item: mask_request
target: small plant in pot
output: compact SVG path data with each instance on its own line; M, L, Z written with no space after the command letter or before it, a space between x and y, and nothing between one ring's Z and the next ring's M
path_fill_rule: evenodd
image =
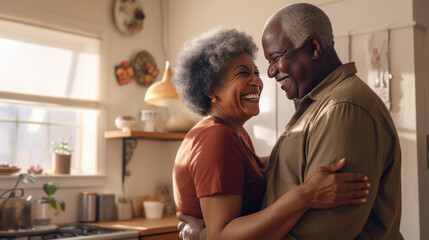
M36 200L34 206L34 225L46 225L50 224L52 217L58 215L61 210L65 212L65 203L63 200L55 199L53 196L58 189L59 188L58 184L49 182L43 185L43 190L47 196L41 198Z
M52 142L53 146L54 167L54 173L57 174L70 174L71 160L71 155L72 151L68 146L68 140L60 138L58 142Z

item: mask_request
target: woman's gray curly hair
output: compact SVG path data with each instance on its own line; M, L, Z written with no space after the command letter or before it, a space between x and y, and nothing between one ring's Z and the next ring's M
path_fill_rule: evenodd
M258 48L250 36L235 29L230 29L221 27L202 34L186 42L183 49L176 58L173 65L173 81L180 98L189 109L201 115L206 115L210 107L210 98L207 96L213 92L215 87L221 83L221 74L229 59L244 53L249 53L255 60Z

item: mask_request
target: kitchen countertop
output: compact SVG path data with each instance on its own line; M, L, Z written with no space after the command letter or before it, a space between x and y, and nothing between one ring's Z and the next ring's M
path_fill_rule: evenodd
M158 219L134 218L130 220L116 221L104 222L88 223L84 223L90 225L94 225L102 227L122 229L129 230L139 231L140 235L141 236L166 233L173 232L178 232L177 227L179 221L175 215L170 217L166 217Z

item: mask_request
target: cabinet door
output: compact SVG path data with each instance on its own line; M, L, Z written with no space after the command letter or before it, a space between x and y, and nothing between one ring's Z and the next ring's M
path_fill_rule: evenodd
M148 236L141 236L140 239L143 240L180 240L178 232L171 232L173 233L168 233L156 235Z

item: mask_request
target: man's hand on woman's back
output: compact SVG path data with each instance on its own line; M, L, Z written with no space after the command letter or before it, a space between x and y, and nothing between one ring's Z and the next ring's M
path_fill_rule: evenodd
M178 213L176 215L181 222L178 224L179 236L182 240L199 240L200 238L200 234L201 230L205 227L205 224L203 219L193 217L180 212L176 212Z

